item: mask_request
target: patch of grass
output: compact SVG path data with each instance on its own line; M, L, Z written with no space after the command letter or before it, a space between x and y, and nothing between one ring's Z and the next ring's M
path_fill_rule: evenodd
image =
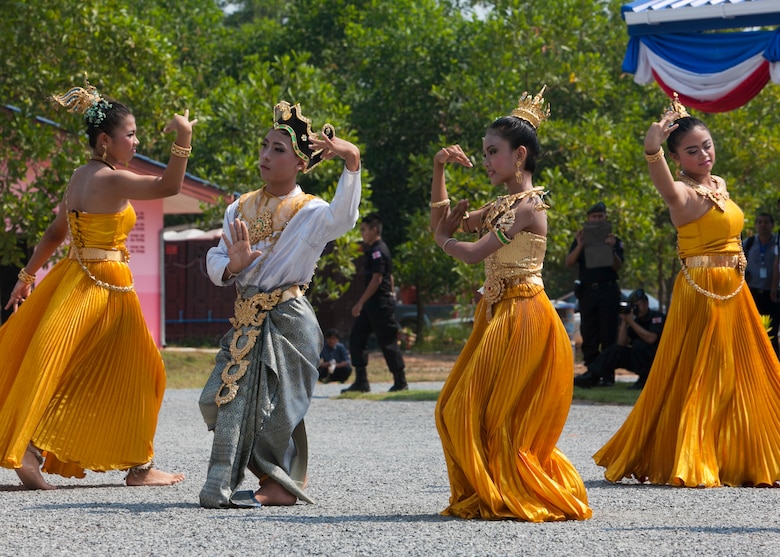
M215 350L201 350L197 349L187 350L164 350L160 352L166 367L167 379L167 389L187 389L202 388L213 369L215 361Z
M213 369L215 361L215 350L211 349L165 350L160 352L165 363L168 378L167 385L169 389L198 389L202 388ZM642 391L627 388L633 383L619 381L612 387L598 387L587 389L575 387L573 397L575 402L586 402L598 404L633 405ZM411 366L407 371L407 380L411 382L444 381L452 366L452 357L429 354L425 356L430 362L424 367ZM394 393L381 392L364 394L356 393L342 394L340 398L355 398L371 400L437 400L439 390L411 390ZM369 358L368 375L370 383L391 383L392 378L380 353L372 353ZM354 374L344 385L348 386L354 378Z
M438 400L439 390L408 390L406 391L394 392L362 393L352 392L339 395L334 398L367 400L380 401L433 401Z
M628 388L634 383L620 381L611 387L596 387L587 389L574 386L574 392L573 397L574 401L581 401L601 404L633 406L642 390L632 389Z
M432 327L426 329L422 337L417 339L413 346L414 350L421 353L439 353L459 354L472 331L472 323L456 323L445 325L439 325Z
M167 387L173 389L185 389L202 388L214 367L216 353L214 349L195 349L162 349L161 355L165 363L167 376ZM407 380L413 382L444 381L452 367L452 357L442 357L441 362L437 362L437 354L426 355L426 359L434 360L434 363L421 368L411 364L407 369ZM392 382L392 377L381 353L371 353L369 359L368 376L370 383L385 383ZM354 379L354 373L344 385L348 386Z
M585 389L577 387L574 388L573 402L586 402L609 405L622 405L633 406L641 391L627 388L631 383L619 382L613 387ZM437 400L440 390L411 390L402 392L356 393L345 393L334 398L369 400L377 401L398 400L424 401Z

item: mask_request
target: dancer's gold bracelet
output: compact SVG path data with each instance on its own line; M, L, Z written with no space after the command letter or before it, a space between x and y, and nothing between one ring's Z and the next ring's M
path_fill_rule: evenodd
M191 154L192 147L185 147L181 146L174 142L171 146L171 154L175 156L185 158L189 158Z
M659 150L656 153L650 154L645 153L645 157L648 163L652 163L657 162L664 159L665 154L663 148L659 146Z

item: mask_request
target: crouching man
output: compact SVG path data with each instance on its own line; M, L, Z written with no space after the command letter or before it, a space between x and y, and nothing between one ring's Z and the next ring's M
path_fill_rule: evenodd
M643 289L638 289L629 296L627 305L621 306L620 317L621 321L618 333L618 343L606 348L588 367L586 372L575 377L573 382L577 386L587 388L600 385L609 386L614 384L615 370L621 368L637 374L640 378L629 388L642 389L647 379L659 342L666 315L658 311L649 309L648 298Z

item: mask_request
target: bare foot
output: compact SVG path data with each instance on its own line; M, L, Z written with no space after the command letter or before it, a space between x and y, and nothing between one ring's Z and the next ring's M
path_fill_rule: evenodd
M255 499L265 506L289 506L294 505L297 501L297 497L288 491L280 484L269 477L264 479L260 488L255 493Z
M153 468L146 470L135 470L131 469L128 473L126 479L127 486L164 486L173 485L180 482L185 478L184 474L172 474Z
M22 467L15 470L24 487L29 490L52 490L57 488L45 481L40 470L40 465L35 453L31 449L27 449L24 454L22 463Z

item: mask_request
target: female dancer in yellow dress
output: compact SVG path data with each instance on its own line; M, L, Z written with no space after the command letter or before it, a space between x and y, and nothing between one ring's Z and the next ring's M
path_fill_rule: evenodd
M547 221L541 188L533 186L532 178L539 150L536 128L549 115L549 108L544 109L543 90L535 98L524 94L512 115L497 119L488 129L483 141L484 163L492 185L505 184L510 192L476 211L466 212L467 202L461 200L450 213L444 177L445 162L473 166L458 145L444 148L435 155L431 199L431 225L436 227L436 241L448 255L472 264L484 261L486 277L482 299L477 305L473 331L443 388L436 407L436 422L443 446L451 488L450 506L442 513L463 518L503 519L507 518L534 522L589 518L591 514L584 485L576 469L555 446L568 416L573 390L573 355L567 334L544 290L541 273L546 247ZM461 223L463 230L482 234L476 242L462 242L450 237Z
M780 482L780 367L744 279L745 262L740 237L744 222L742 210L730 199L724 180L710 173L716 158L713 139L704 123L689 116L676 98L659 122L650 125L644 144L651 179L669 208L671 219L678 232L678 254L683 267L675 282L668 318L646 386L623 426L594 457L610 482L633 476L641 482L693 487L758 485L769 486ZM679 181L672 178L661 145L665 139L672 159L681 166Z
M160 354L147 328L133 284L125 241L135 222L135 213L128 199L152 199L175 195L181 188L189 155L193 123L187 115L175 115L164 130L177 132L170 161L161 177L142 176L115 167L132 159L139 143L134 116L123 104L103 99L89 84L86 89L75 88L53 99L74 112L84 113L93 158L74 171L53 223L49 226L23 270L6 306L16 311L0 329L0 352L3 358L0 376L0 466L14 468L27 489L54 489L41 475L41 470L67 477L84 477L84 469L99 471L128 468L127 485L171 485L182 480L184 475L160 471L152 467L154 434L165 385L165 373ZM35 274L70 234L70 255L59 262L31 294Z

